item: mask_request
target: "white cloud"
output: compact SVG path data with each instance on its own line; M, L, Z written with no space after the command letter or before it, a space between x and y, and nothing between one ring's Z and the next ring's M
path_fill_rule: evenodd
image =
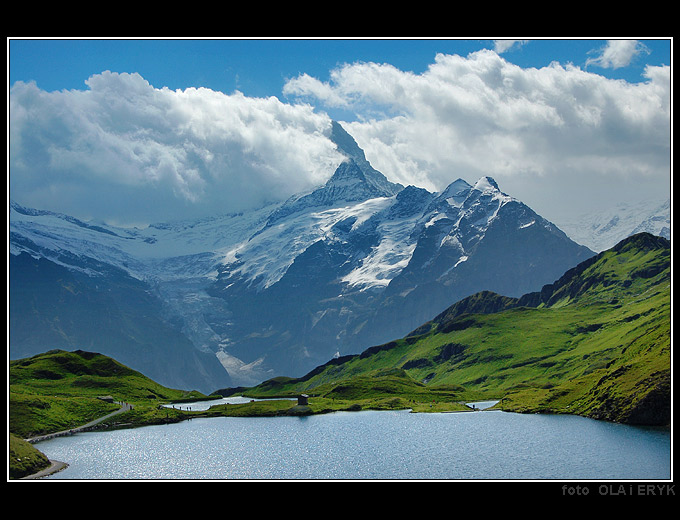
M637 55L649 53L649 49L643 44L635 40L608 40L607 45L598 51L600 54L594 58L589 58L586 62L586 66L595 65L604 68L611 68L616 69L628 66Z
M644 82L632 84L556 63L542 68L520 68L488 49L464 56L440 54L423 74L408 73L388 64L358 63L344 65L332 71L328 83L304 74L287 82L283 93L307 102L296 104L283 103L276 98L249 98L238 92L228 95L200 87L174 91L154 87L137 74L100 73L87 80L88 90L45 92L32 83L16 83L10 91L10 195L25 205L111 220L144 222L241 210L324 183L340 160L328 138L330 118L319 109L339 108L355 112L354 122L343 122L374 166L393 181L438 191L460 176L472 183L485 174L495 177L502 190L522 200L547 217L571 211L579 204L596 204L605 199L615 202L631 197L663 194L670 181L670 67L647 67ZM625 63L610 54L607 63Z
M332 72L329 82L305 92L303 82L292 80L288 88L301 94L318 95L321 102L355 109L359 120L345 125L366 153L373 166L395 181L440 189L460 176L473 182L483 175L493 175L508 193L552 211L559 211L559 205L584 202L590 194L595 199L624 196L617 189L630 187L630 183L668 185L670 172L670 67L651 67L647 69L647 82L636 84L610 80L574 67L554 63L547 67L523 69L505 60L493 51L483 50L464 57L439 54L428 70L421 74L400 71L393 66L364 63L346 65ZM539 186L559 186L558 200L550 200L536 191ZM366 106L373 109L368 118Z
M240 93L229 95L203 88L172 91L166 88L154 88L138 74L115 74L107 71L87 79L88 90L44 92L33 83L16 83L10 91L10 194L23 204L75 214L84 218L90 216L109 220L143 222L247 209L320 184L332 173L340 158L326 135L331 131L328 116L315 113L310 105L281 103L277 98L248 98Z
M514 47L515 48L526 44L529 40L512 40L505 39L501 40L494 40L494 50L499 54L506 52Z

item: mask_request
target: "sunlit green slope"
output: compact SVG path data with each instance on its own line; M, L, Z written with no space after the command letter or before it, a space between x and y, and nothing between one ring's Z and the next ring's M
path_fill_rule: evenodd
M74 429L121 409L119 402L134 403L134 411L128 411L116 420L129 424L147 424L179 420L183 419L173 410L172 415L159 408L159 404L180 400L206 398L202 394L167 388L105 355L78 350L73 352L53 350L32 357L9 362L9 434L8 471L11 479L21 478L47 468L51 462L39 451L23 439Z
M340 384L347 388L360 377L363 388L370 373L394 369L429 391L456 389L459 395L502 399L500 406L507 411L570 413L602 419L635 424L666 424L670 423L671 309L670 242L648 234L639 234L580 264L554 283L516 300L487 292L476 294L457 303L407 337L369 349L359 355L336 359L298 379L276 378L250 390L251 395L281 395L298 392L326 396Z
M155 382L136 371L102 354L80 351L69 352L61 350L54 350L31 357L9 362L9 431L23 438L75 428L121 408L116 404L107 402L99 398L111 396L113 400L137 403L144 402L165 402L190 397L204 397L201 393L169 389Z

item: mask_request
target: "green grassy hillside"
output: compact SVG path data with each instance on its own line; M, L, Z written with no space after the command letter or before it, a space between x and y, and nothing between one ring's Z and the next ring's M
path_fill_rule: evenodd
M82 351L69 352L61 350L54 350L28 358L12 361L9 365L9 478L20 478L46 468L50 463L40 451L24 440L33 437L77 428L120 409L120 405L99 398L110 396L114 401L134 403L134 410L125 413L116 421L109 423L107 427L115 426L119 421L129 425L137 425L180 420L184 418L180 411L162 409L158 405L174 401L205 398L203 394L166 388L141 374L104 355Z
M11 361L9 367L9 431L23 438L75 428L119 409L119 405L105 401L98 397L112 396L113 400L137 403L160 403L194 397L204 397L201 393L169 389L106 356L92 352L52 350L29 358Z
M486 292L474 295L456 304L405 338L368 349L361 354L333 360L299 379L277 378L247 391L248 395L273 396L303 392L325 399L343 389L343 394L383 392L368 376L376 371L398 370L415 385L421 385L420 395L446 395L450 401L484 397L502 399L499 406L506 410L526 412L572 413L595 418L635 424L668 424L670 420L670 247L668 240L641 233L623 241L614 248L584 262L538 292L514 299Z
M44 454L35 448L28 442L13 434L9 434L8 471L10 479L18 479L45 469L50 466L50 461Z

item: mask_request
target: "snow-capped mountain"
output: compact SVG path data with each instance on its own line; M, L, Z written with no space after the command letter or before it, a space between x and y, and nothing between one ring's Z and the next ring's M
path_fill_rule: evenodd
M652 201L642 201L635 204L619 204L612 208L606 209L580 216L572 220L562 222L561 226L575 241L588 247L597 253L612 247L622 240L634 234L641 232L647 232L670 240L671 219L670 214L670 198L664 202Z
M125 270L134 278L167 280L175 277L186 278L188 269L198 276L204 276L214 269L214 261L222 256L222 252L245 240L261 227L277 205L265 207L247 214L229 214L196 220L156 224L143 229L114 227L103 223L93 224L62 214L23 207L10 200L10 253L17 255L22 252L40 255L65 266L75 268L70 259L74 257L90 257Z
M472 186L460 178L438 194L410 186L393 195L374 198L358 203L341 200L321 206L306 205L269 225L225 256L217 278L208 293L225 301L232 312L225 349L241 360L256 352L288 374L300 374L337 355L355 353L367 347L405 335L454 301L484 289L514 296L538 289L593 253L574 243L561 231L520 202L501 192L492 178L484 177Z
M86 301L97 303L100 314L111 304L122 326L118 346L125 338L127 354L116 353L117 359L152 376L163 370L180 382L179 370L170 370L161 352L174 342L173 364L201 353L200 363L194 360L181 376L216 380L211 363L218 363L233 385L250 385L276 375L300 376L334 356L360 352L368 347L403 336L461 298L485 289L513 297L537 290L592 254L521 202L503 193L490 176L471 184L459 178L440 193L392 183L372 167L352 137L334 123L332 138L346 158L325 184L314 190L252 212L129 229L80 221L68 216L10 204L10 252L14 262L10 308L12 326L22 334L9 333L12 358L63 344L78 345L86 342L89 348L97 350L96 326L87 337L76 327L64 327L63 301L86 312ZM150 317L169 343L151 346L152 340L140 342L141 317ZM39 271L53 292L48 292L20 277ZM143 313L131 308L125 295L146 301ZM105 292L121 286L131 289L112 301ZM168 379L157 378L167 386L181 387ZM36 305L52 298L48 309ZM70 313L68 320L78 321L78 313Z

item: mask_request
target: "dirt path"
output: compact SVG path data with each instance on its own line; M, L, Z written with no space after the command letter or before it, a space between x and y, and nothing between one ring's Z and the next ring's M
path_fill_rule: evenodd
M65 462L50 460L51 464L49 467L36 473L20 478L24 480L38 479L43 477L57 472L69 466Z
M80 432L89 430L98 424L105 421L110 418L124 412L131 410L133 406L128 403L118 402L121 407L120 409L100 418L97 419L79 427L49 434L38 436L27 439L25 440L31 444L57 437L69 435Z

